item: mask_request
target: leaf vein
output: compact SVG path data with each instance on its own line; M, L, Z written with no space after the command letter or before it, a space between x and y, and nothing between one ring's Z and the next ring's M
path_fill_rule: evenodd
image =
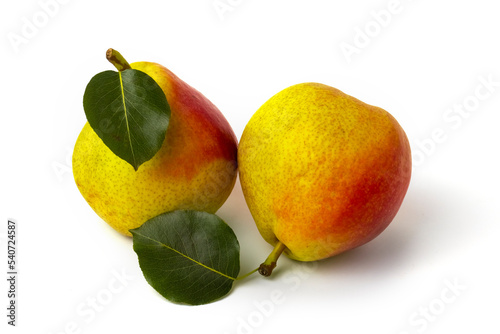
M136 234L144 238L154 242L178 254L195 263L202 267L203 267L222 276L232 280L236 280L236 278L232 277L214 269L196 260L169 246L159 241L142 234L140 234L136 232Z
M131 136L128 118L127 112L127 108L126 103L123 80L121 72L119 71L120 84L122 96L122 101L124 109L126 127L130 145L131 155L132 153L132 158L134 162L134 168L136 168L136 161L134 149L133 149Z

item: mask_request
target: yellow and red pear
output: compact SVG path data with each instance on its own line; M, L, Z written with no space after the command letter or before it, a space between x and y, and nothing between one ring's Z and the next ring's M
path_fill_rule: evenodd
M230 125L217 107L198 91L187 84L162 65L151 62L130 63L130 68L142 71L152 77L163 91L169 104L171 113L170 120L163 145L153 158L140 166L137 171L128 163L115 155L102 141L87 122L75 143L73 158L73 172L75 181L79 190L88 203L100 217L120 233L130 236L129 230L140 226L147 220L165 212L180 209L198 210L214 213L221 207L231 192L235 182L237 170L237 140Z
M305 83L292 86L278 93L261 106L246 125L239 144L238 158L241 186L250 211L263 238L276 248L266 263L275 262L281 251L296 260L309 261L324 259L362 245L375 238L389 225L398 211L409 186L411 171L411 156L410 147L404 131L395 118L383 109L366 104L332 87L316 83Z

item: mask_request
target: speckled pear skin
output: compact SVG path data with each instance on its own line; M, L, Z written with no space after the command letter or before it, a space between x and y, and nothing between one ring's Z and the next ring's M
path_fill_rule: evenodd
M398 211L409 186L411 174L411 155L409 143L404 131L395 119L383 109L366 104L334 88L316 83L303 83L288 88L275 95L259 108L247 124L241 137L238 152L239 174L243 193L251 213L263 238L273 246L280 240L287 248L285 252L292 259L303 261L313 261L323 259L362 245L373 239L387 227Z
M129 164L115 155L101 140L87 122L75 143L73 155L73 172L76 185L87 202L100 217L115 229L124 235L131 236L129 230L140 226L147 220L165 212L178 209L187 209L204 211L214 213L221 207L231 192L235 183L237 172L237 140L230 125L221 113L207 98L184 82L167 69L159 64L147 62L131 63L131 68L143 71L154 79L163 90L171 109L171 118L163 146L153 158L141 165L137 171Z

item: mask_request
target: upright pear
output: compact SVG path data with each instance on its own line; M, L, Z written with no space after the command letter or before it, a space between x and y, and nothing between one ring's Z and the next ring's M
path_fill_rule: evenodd
M237 170L237 140L230 125L216 106L209 101L206 97L183 81L165 67L154 62L135 62L130 67L148 74L162 89L170 106L171 116L164 142L161 148L152 159L140 166L137 171L128 163L115 155L102 141L87 122L75 143L73 158L73 172L76 185L87 202L101 218L122 234L130 236L129 230L138 227L146 221L162 213L178 209L198 210L213 213L219 209L228 197L235 183Z

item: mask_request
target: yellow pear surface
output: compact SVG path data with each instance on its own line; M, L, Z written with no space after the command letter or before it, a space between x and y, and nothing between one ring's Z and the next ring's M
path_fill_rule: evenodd
M269 243L275 246L278 253L282 251L293 259L304 261L320 260L364 244L379 235L392 221L399 209L409 185L411 173L411 155L409 143L403 130L394 117L383 109L366 104L334 88L319 83L304 83L292 86L278 93L261 106L249 121L241 137L238 152L238 160L241 186L250 211L263 238Z
M217 108L203 95L181 80L166 68L156 63L144 62L130 63L131 68L142 71L152 77L162 89L170 106L171 114L170 121L163 145L153 158L140 166L137 171L128 163L115 155L102 141L87 122L75 143L73 158L73 172L75 181L83 197L99 216L120 233L130 236L129 230L139 227L147 220L167 211L182 209L216 212L228 197L234 185L237 171L236 155L237 149L237 140L229 124Z

